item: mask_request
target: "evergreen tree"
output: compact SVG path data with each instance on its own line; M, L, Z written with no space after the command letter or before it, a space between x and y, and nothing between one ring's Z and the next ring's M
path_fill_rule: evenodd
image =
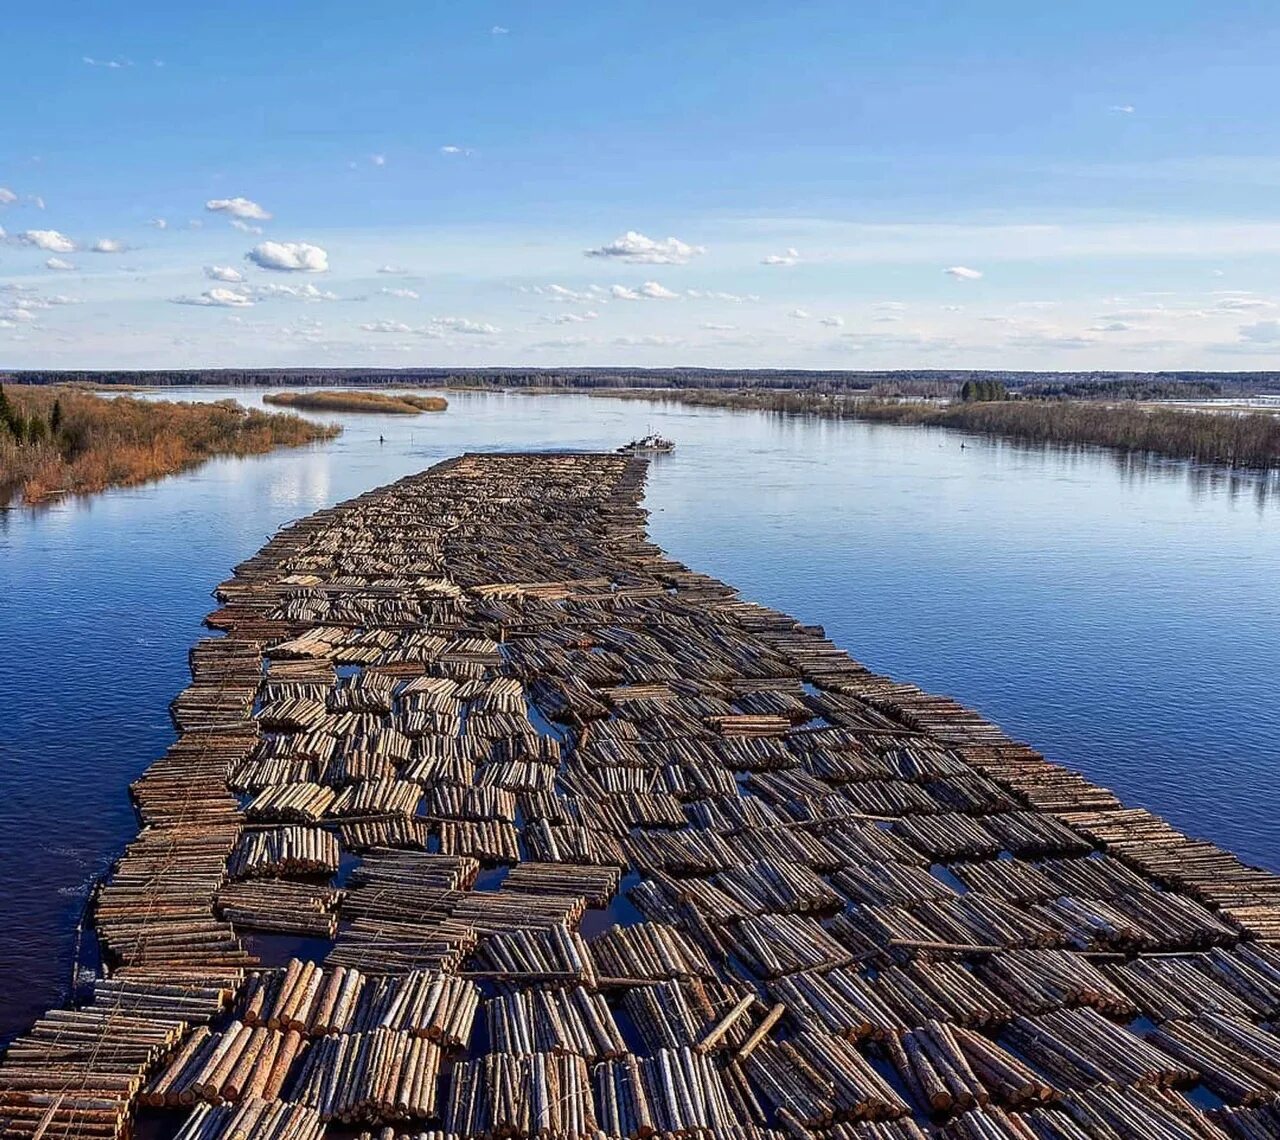
M63 413L60 399L56 398L53 405L49 425L51 433L54 437L58 436L61 430L63 419Z

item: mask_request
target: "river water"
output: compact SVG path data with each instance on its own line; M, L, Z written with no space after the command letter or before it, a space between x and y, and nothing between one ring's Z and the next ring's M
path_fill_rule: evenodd
M1280 871L1280 839L1273 822L1280 800L1280 489L1272 482L1092 451L1025 447L922 428L813 421L585 397L451 393L448 413L406 419L336 414L346 432L331 442L250 459L217 460L187 475L40 509L0 512L0 996L0 1036L11 1034L67 995L77 924L88 889L137 829L126 787L173 739L167 703L188 681L186 656L214 602L209 591L282 524L466 450L611 448L652 428L678 441L677 451L652 463L647 494L653 538L674 556L806 621L821 623L838 643L876 670L958 697L1059 761L1260 864ZM205 389L167 392L168 398L260 400L260 393Z

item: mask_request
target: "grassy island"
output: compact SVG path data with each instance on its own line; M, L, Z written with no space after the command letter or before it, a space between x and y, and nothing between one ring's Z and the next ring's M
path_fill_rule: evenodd
M296 415L249 410L232 400L203 403L141 400L129 397L103 398L82 389L56 386L6 385L0 388L0 504L19 499L31 505L59 495L96 492L114 486L137 484L186 470L216 456L264 454L278 447L302 445L336 436L342 428L308 421Z
M386 394L359 390L299 390L263 394L264 402L274 405L306 410L416 415L425 412L439 412L447 409L447 399L439 396L426 396L407 393Z

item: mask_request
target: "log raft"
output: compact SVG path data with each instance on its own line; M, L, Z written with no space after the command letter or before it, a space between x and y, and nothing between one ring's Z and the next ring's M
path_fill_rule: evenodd
M192 682L170 706L179 739L131 788L142 827L91 902L102 973L78 1008L52 1010L9 1045L0 1064L0 1135L31 1138L125 1137L143 1114L168 1114L163 1131L186 1140L310 1140L363 1133L378 1140L636 1140L653 1135L728 1140L1088 1140L1280 1137L1280 880L1048 760L960 703L874 673L807 626L667 557L646 535L641 458L578 453L466 455L286 526L218 588L213 631L190 652Z

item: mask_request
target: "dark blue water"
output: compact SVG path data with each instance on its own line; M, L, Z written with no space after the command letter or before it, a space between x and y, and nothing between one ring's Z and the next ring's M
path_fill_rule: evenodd
M1272 822L1280 797L1280 590L1280 494L1247 477L1229 479L1170 464L1132 464L1105 453L1021 448L915 428L814 422L587 398L453 394L446 414L403 420L339 415L348 431L334 442L254 459L217 461L189 475L41 510L0 513L0 1034L10 1033L65 996L76 925L88 887L137 828L125 788L172 739L167 703L187 681L186 654L213 602L209 591L283 523L467 449L613 446L652 427L678 440L678 452L652 464L647 501L655 540L680 559L804 620L822 623L836 640L873 668L961 698L1036 746L1183 826L1280 871L1280 841Z

